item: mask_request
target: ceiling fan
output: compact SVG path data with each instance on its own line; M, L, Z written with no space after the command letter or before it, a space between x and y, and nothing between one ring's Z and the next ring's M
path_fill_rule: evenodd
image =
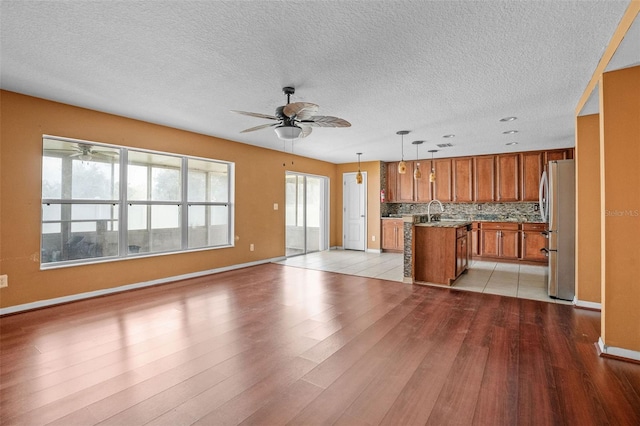
M255 117L268 119L276 121L276 123L269 123L245 129L240 133L246 133L270 127L275 127L275 132L280 139L287 140L291 140L308 136L312 131L312 127L349 127L352 125L347 121L337 117L315 115L320 107L316 104L305 102L298 102L290 103L290 96L295 93L295 88L291 87L284 87L283 92L287 97L287 105L277 107L274 115L232 110L232 112Z
M44 149L45 153L54 154L54 153L63 154L71 158L78 158L82 161L90 161L95 159L112 160L117 154L117 152L110 150L98 151L91 145L80 143L72 143L70 149Z

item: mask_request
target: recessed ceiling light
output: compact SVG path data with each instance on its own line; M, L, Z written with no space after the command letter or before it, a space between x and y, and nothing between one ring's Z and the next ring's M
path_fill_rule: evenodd
M509 142L511 143L507 143L505 144L509 146L513 145L517 145L519 143L517 142Z
M507 131L504 131L503 134L513 134L518 133L518 130L511 130Z
M514 116L510 117L505 117L499 120L502 122L508 122L513 121L517 119L517 117Z
M456 136L453 134L446 134L448 135L444 135L441 137L446 138L452 138Z

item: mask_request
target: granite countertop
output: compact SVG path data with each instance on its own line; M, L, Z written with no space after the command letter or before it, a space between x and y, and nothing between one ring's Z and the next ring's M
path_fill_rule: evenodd
M531 221L519 217L515 218L507 218L485 219L480 219L476 218L470 219L464 219L442 218L441 221L446 222L463 222L470 223L475 222L498 223L547 223L540 220L535 220ZM404 217L410 217L425 216L427 215L415 214L393 214L388 216L382 216L381 219L400 219Z
M465 226L473 224L469 221L444 220L439 221L429 222L418 223L414 226L429 227L437 227L456 228Z

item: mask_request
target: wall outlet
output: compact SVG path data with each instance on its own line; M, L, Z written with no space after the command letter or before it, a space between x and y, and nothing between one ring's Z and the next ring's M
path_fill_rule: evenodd
M539 203L535 203L534 206L534 211L537 211L535 212L539 211Z
M273 205L273 209L276 210L278 210L279 206L278 203L274 203Z
M250 251L252 251L253 253L254 249L254 244L252 244L254 243L250 244Z
M0 275L0 288L3 288L8 287L8 275Z
M480 204L477 205L477 210L482 210L482 205Z
M376 241L376 236L374 235L372 235L372 241L376 242L374 241Z

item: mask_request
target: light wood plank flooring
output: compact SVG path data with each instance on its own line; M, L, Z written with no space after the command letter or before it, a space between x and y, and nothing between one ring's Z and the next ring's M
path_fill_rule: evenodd
M0 319L0 412L2 425L279 425L283 424L390 425L640 425L640 365L598 357L594 344L599 336L600 314L552 303L436 287L407 285L394 281L269 264L4 317Z

